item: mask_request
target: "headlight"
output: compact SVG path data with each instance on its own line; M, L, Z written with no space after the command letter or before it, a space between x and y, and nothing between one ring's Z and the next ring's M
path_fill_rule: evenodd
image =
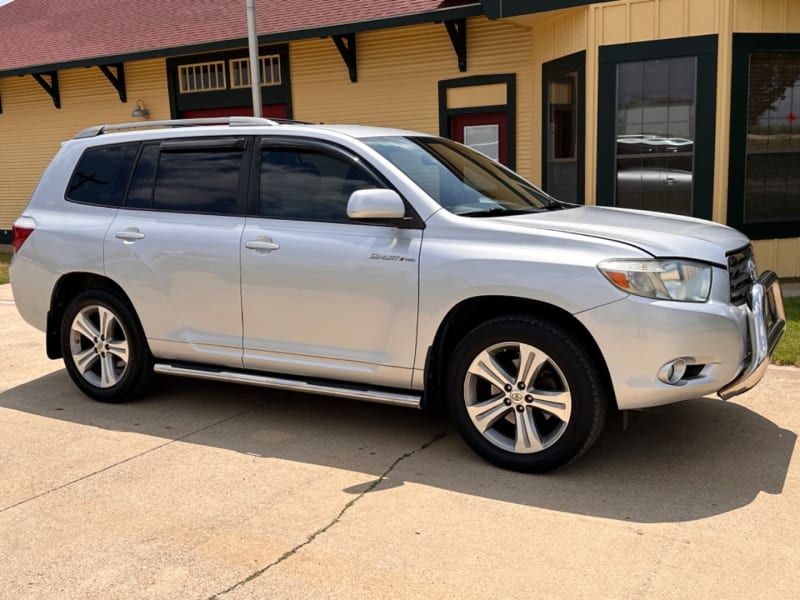
M622 259L602 261L598 266L599 270L616 286L626 292L648 298L695 302L705 302L709 297L711 285L711 267L700 263L684 260L639 260Z

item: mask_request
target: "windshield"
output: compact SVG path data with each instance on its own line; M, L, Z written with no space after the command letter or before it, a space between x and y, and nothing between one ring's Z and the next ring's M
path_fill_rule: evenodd
M555 200L520 177L477 151L442 138L426 137L397 137L368 138L363 141L390 161L408 176L444 208L455 214L466 216L486 216L520 214L565 208L571 206Z

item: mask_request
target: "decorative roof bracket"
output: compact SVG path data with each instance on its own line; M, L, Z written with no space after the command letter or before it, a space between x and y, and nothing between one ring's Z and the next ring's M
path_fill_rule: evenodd
M121 102L126 103L127 98L124 67L124 63L114 63L116 64L104 65L98 65L99 68L118 93ZM111 71L112 67L116 72L116 74Z
M444 21L445 26L458 59L458 65L459 71L464 72L467 70L467 27L466 18L457 19Z
M356 46L355 33L339 35L332 35L333 40L349 71L349 77L351 82L357 82Z
M38 73L33 73L32 76L39 84L51 97L56 108L60 110L61 106L60 93L58 79L58 71L50 71L52 72ZM49 77L49 82L45 80L45 77Z

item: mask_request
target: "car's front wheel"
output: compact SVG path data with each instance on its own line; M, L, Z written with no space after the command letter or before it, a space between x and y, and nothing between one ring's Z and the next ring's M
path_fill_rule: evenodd
M555 323L519 315L494 319L479 326L466 336L455 350L450 362L447 393L450 412L456 426L468 445L486 460L508 469L527 472L543 472L565 464L588 449L602 430L607 412L608 398L599 369L591 353L564 328Z
M110 292L103 290L89 290L78 295L65 310L61 324L60 341L66 369L74 382L85 394L101 402L122 402L132 399L143 392L151 381L153 361L145 338L135 314L128 304Z

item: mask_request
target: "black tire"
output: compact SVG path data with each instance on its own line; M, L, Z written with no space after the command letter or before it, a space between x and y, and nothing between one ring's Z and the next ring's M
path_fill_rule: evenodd
M63 315L60 330L60 340L63 359L68 373L78 388L90 397L100 402L117 403L129 401L142 394L151 383L153 376L153 360L141 326L132 308L124 301L109 291L99 289L86 291L78 295L68 306Z
M604 426L609 402L609 394L597 363L592 354L563 327L556 323L523 315L512 315L491 320L475 328L459 344L451 357L447 377L447 403L454 424L468 445L484 459L502 468L529 473L545 472L563 465L578 457L594 443Z

